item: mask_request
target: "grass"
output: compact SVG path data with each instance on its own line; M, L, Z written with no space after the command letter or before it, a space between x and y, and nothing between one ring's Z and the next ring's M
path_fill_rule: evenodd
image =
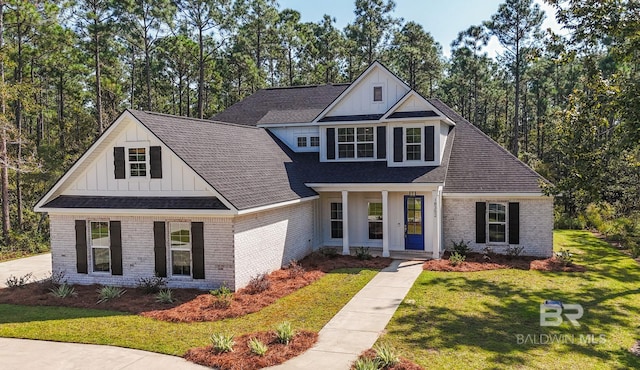
M238 336L251 332L272 330L278 324L286 320L299 330L319 331L355 294L374 277L377 271L364 269L344 269L331 272L312 284L295 292L258 312L243 317L213 322L185 323L172 323L159 321L135 315L111 311L54 307L43 307L8 305L0 305L0 336L21 338L111 345L145 350L173 355L183 355L189 348L209 345L211 333L224 332Z
M569 249L573 254L575 263L586 266L587 273L557 273L517 270L499 270L468 273L438 272L426 271L422 273L386 328L388 333L377 343L391 345L403 356L427 368L452 369L485 368L499 369L516 368L550 368L613 369L640 368L640 357L633 356L628 350L640 336L640 265L586 231L555 231L554 236L554 250ZM539 304L548 299L581 304L584 308L584 316L579 320L581 327L573 327L567 321L558 327L541 327L539 323ZM537 335L540 343L540 335L555 335L563 340L554 344L518 344L518 335ZM587 334L594 334L599 343L589 344L581 341Z

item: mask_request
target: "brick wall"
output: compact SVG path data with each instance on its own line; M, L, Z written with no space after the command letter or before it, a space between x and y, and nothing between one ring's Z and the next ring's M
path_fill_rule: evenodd
M138 278L153 276L155 271L154 258L153 221L177 221L204 222L205 264L205 280L197 280L181 277L169 278L169 287L184 287L206 289L214 288L225 282L233 288L234 278L233 225L231 218L194 218L184 219L143 216L136 216L101 218L89 218L95 221L121 221L122 235L123 275L118 277L102 273L76 274L75 229L74 220L87 220L87 216L79 215L50 215L51 244L53 265L53 271L65 271L69 283L80 284L98 284L128 286L135 286ZM88 261L90 271L92 264Z
M486 197L480 197L472 199L464 198L449 198L443 197L443 220L444 244L447 249L451 249L453 241L471 241L470 245L474 251L480 252L487 244L475 244L475 203L480 201L515 202L520 202L520 246L524 246L523 255L550 257L553 252L553 199L549 197L543 197L532 199L510 199ZM494 252L503 253L509 245L490 245Z
M244 287L251 278L261 273L273 271L289 264L292 259L300 260L311 252L314 238L314 203L317 208L318 199L289 206L238 217L234 220L236 276L235 282L237 287Z

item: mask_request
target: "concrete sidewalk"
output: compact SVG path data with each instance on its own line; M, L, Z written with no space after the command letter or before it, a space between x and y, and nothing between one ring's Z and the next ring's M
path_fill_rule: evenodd
M390 320L399 305L415 281L422 271L423 262L417 261L401 261L395 260L391 265L380 272L333 317L319 333L319 339L315 346L303 354L281 365L269 368L280 370L307 369L330 369L334 370L349 369L360 353L372 347Z
M0 338L0 368L8 370L65 370L86 369L99 370L114 369L195 370L203 370L209 368L196 365L178 357L131 349L99 345L54 342L18 339Z
M40 280L49 274L52 269L52 262L50 253L18 259L0 263L0 288L6 288L5 281L12 275L17 277L21 277L29 273L32 273L32 279Z

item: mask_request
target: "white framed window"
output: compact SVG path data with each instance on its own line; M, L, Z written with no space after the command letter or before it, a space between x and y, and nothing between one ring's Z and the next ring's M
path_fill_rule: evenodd
M374 127L360 127L356 128L352 127L348 127L344 128L338 128L337 150L339 159L358 158L374 158L375 137L374 132Z
M379 85L377 86L373 86L373 101L376 102L382 102L384 101L383 96L383 86Z
M488 243L506 243L507 239L507 203L493 203L489 202L487 209L487 227Z
M320 140L319 136L311 136L310 139L310 146L313 147L319 147L320 145Z
M343 238L343 221L342 202L332 202L330 205L330 231L332 239L339 239Z
M305 136L299 136L301 137L297 137L297 146L300 147L307 147L307 137Z
M143 147L138 147L134 148L128 148L127 153L129 173L129 177L147 177L148 171L148 161L147 148Z
M93 272L101 272L110 273L111 269L110 242L110 238L109 221L91 221L89 233L90 233L91 263Z
M368 238L372 240L383 239L383 221L382 202L368 202Z
M175 276L191 276L192 272L192 259L191 250L192 252L191 225L189 222L169 222L170 242L170 259L172 275Z
M418 127L409 127L405 129L404 145L405 161L418 161L422 160L422 136L422 128Z

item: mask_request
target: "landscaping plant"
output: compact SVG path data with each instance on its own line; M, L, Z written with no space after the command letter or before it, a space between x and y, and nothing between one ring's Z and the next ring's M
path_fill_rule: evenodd
M471 247L469 245L470 242L466 242L462 240L459 242L452 241L453 245L453 252L465 256L471 251Z
M288 266L287 270L290 278L295 278L304 274L305 273L305 269L304 268L297 260L293 259L294 260L291 260Z
M235 343L233 335L229 334L221 333L213 333L210 338L214 350L219 353L225 353L233 351L233 347Z
M288 345L295 335L295 331L292 327L290 322L285 321L280 324L276 327L276 334L278 342L283 344Z
M147 294L154 294L159 292L166 287L166 279L157 275L150 277L139 277L137 283L137 287L143 290Z
M125 289L113 286L103 286L97 290L99 295L99 299L96 303L103 303L121 297L126 291Z
M250 347L251 352L259 356L264 356L268 350L268 346L262 342L257 338L251 338L248 343L249 349Z
M173 291L170 289L161 289L155 296L155 300L160 303L167 303L165 304L173 303Z
M370 260L372 257L369 251L369 248L367 247L359 247L357 248L356 249L356 257L360 260Z
M77 294L74 287L65 283L62 284L54 288L50 288L50 294L55 297L60 298L65 298L73 296L77 296Z
M267 274L258 274L250 280L246 287L246 291L250 294L256 294L267 290L271 286L271 282Z
M28 273L20 277L17 277L13 275L11 275L7 278L5 283L8 288L17 288L25 286L30 281L32 277L32 273Z
M380 361L376 359L364 358L359 358L354 362L353 367L354 370L379 370L381 367Z
M461 254L457 252L454 252L450 255L449 260L449 264L453 266L457 266L462 264L466 259L466 256Z
M214 296L214 301L213 306L217 308L223 308L221 309L227 308L230 306L233 299L233 293L231 289L224 283L217 289L209 291L211 295Z
M384 368L393 366L400 362L399 356L393 348L388 345L385 344L381 345L377 345L373 348L376 353L376 358L382 366Z
M524 246L508 246L506 249L506 254L508 259L511 259L516 258L521 255L525 248Z
M571 266L573 262L572 258L572 254L569 250L565 249L561 249L560 251L555 253L555 255L559 262L564 266Z

